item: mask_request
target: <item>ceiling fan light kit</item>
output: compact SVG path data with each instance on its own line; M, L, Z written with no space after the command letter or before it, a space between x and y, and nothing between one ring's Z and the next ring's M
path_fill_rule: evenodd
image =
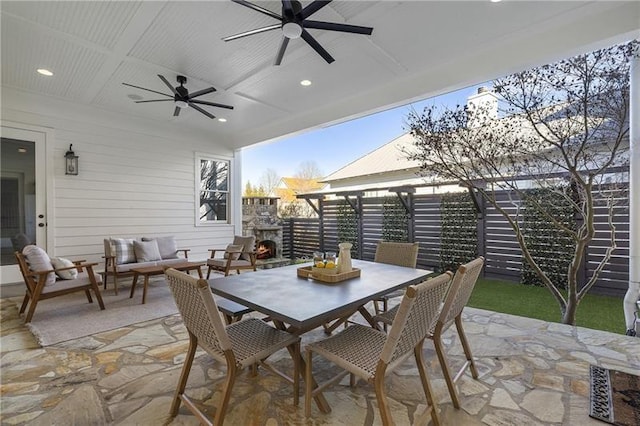
M308 20L309 17L331 2L331 0L315 0L303 8L299 0L281 0L282 6L282 11L280 15L262 7L244 0L231 0L236 3L280 21L281 25L271 25L251 30L223 38L222 41L230 41L256 34L281 28L283 37L274 62L276 66L281 64L284 54L291 39L301 38L330 64L335 60L315 39L306 29L318 29L357 34L371 35L374 28L346 24Z

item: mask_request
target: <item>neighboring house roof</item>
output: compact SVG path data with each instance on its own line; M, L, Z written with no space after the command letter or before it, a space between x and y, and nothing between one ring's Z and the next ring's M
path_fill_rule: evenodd
M277 187L289 189L295 192L302 191L311 191L321 189L326 185L315 179L308 179L292 177L281 177L281 184Z
M315 179L309 179L290 177L282 177L277 187L273 189L274 195L280 198L284 203L296 201L296 195L305 193L314 192L322 189L327 185Z
M403 149L411 149L415 139L408 133L406 133L347 165L323 179L322 182L329 182L363 176L388 173L398 171L405 171L408 169L418 169L421 164L417 161L413 161L406 158L406 154L403 153Z

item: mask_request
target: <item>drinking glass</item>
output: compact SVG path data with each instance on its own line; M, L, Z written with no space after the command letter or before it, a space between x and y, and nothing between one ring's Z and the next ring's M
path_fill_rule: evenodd
M322 263L324 266L324 252L320 252L318 251L313 253L313 265L316 266L320 263Z

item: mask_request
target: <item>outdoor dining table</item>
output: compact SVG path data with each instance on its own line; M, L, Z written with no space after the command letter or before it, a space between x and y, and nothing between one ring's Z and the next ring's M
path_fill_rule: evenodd
M383 295L424 281L433 271L359 260L352 260L353 267L361 270L360 276L336 283L327 283L308 278L298 277L297 268L308 265L301 264L212 279L208 281L213 293L241 304L270 317L278 328L301 335L333 320L345 317L359 311L372 326L376 327L369 313L364 307L366 303ZM330 412L330 407L320 393L315 399L321 412ZM302 372L305 363L301 356Z

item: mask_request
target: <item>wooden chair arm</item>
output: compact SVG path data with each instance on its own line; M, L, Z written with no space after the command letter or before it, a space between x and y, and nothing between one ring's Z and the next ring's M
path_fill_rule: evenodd
M216 248L214 249L208 249L208 250L210 253L210 257L211 259L215 258L215 253L218 251L226 251L226 248Z
M177 252L183 252L185 259L188 259L188 251L189 253L190 249L177 249Z

